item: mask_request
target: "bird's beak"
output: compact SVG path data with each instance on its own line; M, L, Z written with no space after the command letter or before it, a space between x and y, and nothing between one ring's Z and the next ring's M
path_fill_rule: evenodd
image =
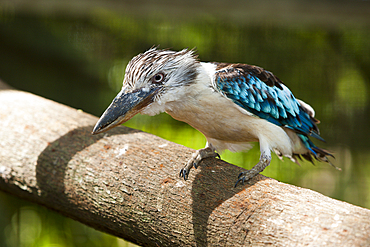
M97 134L108 130L115 127L120 124L124 123L130 119L138 113L145 107L152 103L155 95L161 90L160 86L155 88L143 88L134 90L130 92L126 92L125 93L123 89L114 99L110 105L105 111L96 124L91 134Z

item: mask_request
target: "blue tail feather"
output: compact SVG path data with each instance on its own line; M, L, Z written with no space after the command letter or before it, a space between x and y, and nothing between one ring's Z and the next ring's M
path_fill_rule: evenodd
M302 155L304 158L312 162L313 162L312 157L312 156L316 159L322 161L324 161L330 163L326 156L328 156L335 157L327 151L318 147L305 135L301 134L297 134L298 136L301 140L304 145L309 151L309 153L305 155Z

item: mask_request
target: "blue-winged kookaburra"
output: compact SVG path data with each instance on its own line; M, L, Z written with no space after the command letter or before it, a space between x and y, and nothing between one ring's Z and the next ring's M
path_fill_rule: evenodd
M330 163L327 157L333 155L313 144L309 137L313 137L324 141L319 135L319 131L316 125L319 121L313 117L315 113L312 107L300 100L296 99L288 88L272 73L259 67L245 64L239 64L208 62L200 62L193 50L184 49L178 52L167 50L158 50L154 48L136 56L127 65L122 89L100 118L93 130L93 134L101 133L129 120L138 113L152 115L162 112L166 112L174 118L187 123L204 134L207 140L206 147L197 151L180 172L180 176L186 180L192 167L196 167L203 158L218 156L217 152L227 149L235 152L246 150L250 147L250 142L259 142L261 155L258 163L250 170L240 174L235 186L239 183L248 180L261 172L270 164L272 150L280 157L285 156L296 162L298 158L302 157L312 162L315 159Z

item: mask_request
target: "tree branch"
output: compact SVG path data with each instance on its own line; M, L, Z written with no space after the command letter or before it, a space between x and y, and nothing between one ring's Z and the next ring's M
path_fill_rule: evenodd
M243 169L219 160L210 158L203 161L200 167L190 173L189 180L184 181L178 177L179 170L191 156L192 150L146 133L124 127L120 127L94 137L90 133L98 118L77 110L31 94L11 89L0 83L0 189L17 196L37 203L95 228L141 245L150 246L234 246L250 245L299 246L305 245L314 246L364 246L370 244L370 210L332 199L310 190L288 185L260 175L247 184L234 188L235 178Z

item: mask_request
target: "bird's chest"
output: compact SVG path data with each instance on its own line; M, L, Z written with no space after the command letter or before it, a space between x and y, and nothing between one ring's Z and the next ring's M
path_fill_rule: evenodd
M258 139L253 130L253 121L255 118L240 111L233 102L215 92L206 94L192 95L183 99L180 103L178 102L168 105L166 112L174 118L187 123L204 134L207 137L224 141L241 142L257 141Z

